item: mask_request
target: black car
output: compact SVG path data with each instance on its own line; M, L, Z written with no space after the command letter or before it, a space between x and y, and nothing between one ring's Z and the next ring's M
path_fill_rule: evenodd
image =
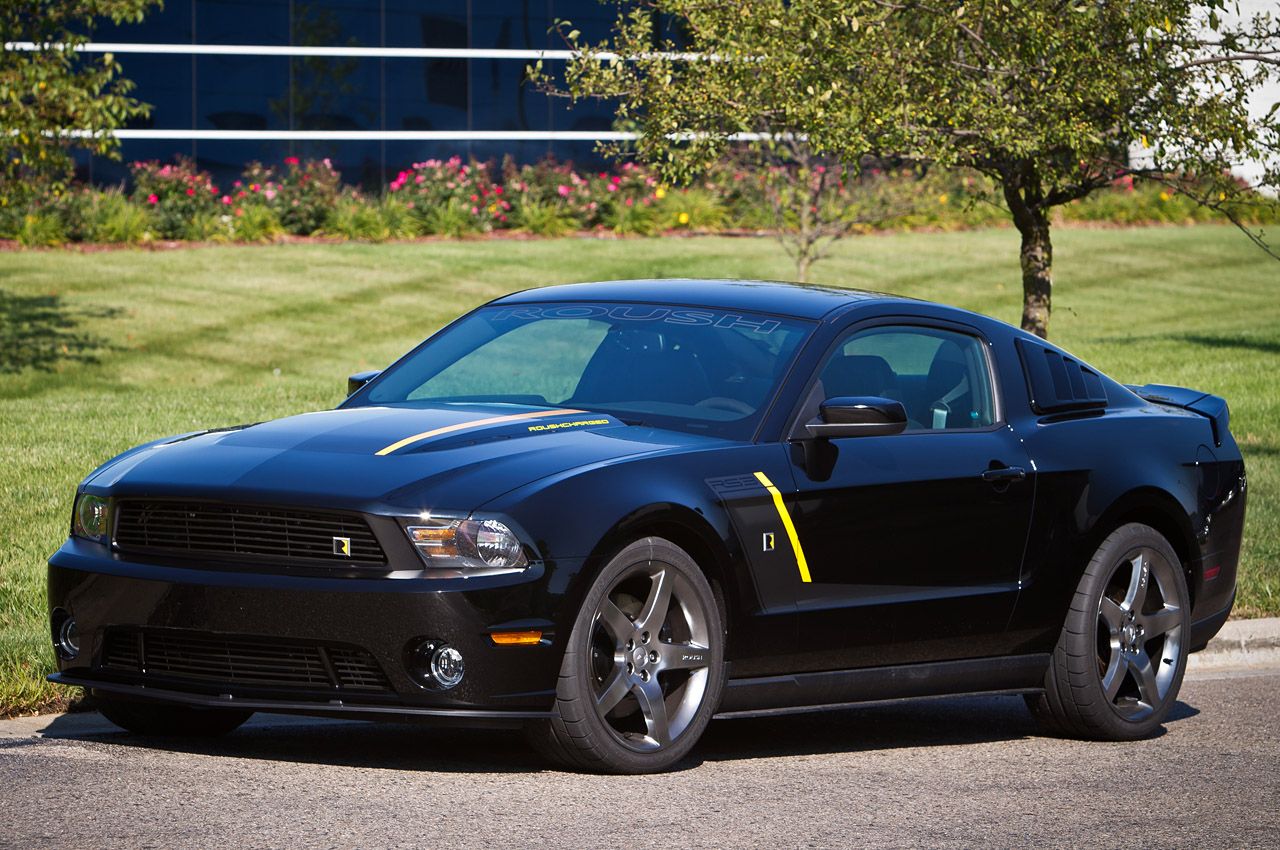
M1222 398L1179 387L1124 387L1058 348L997 321L953 308L888 295L770 283L653 280L556 286L508 295L459 318L382 372L356 375L337 409L156 440L108 461L78 487L69 539L49 561L49 604L59 683L89 687L106 717L137 734L224 734L258 711L524 727L537 748L576 768L621 772L661 771L688 753L712 718L937 694L1024 693L1031 710L1057 733L1107 740L1142 738L1162 723L1177 695L1188 657L1216 633L1232 608L1246 497L1245 471Z

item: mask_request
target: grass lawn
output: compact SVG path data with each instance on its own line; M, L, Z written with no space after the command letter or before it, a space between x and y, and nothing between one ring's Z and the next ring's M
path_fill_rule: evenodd
M446 321L480 302L519 288L586 279L687 276L788 278L792 268L773 240L711 237L689 239L442 242L389 245L299 245L84 254L64 252L0 254L0 483L6 523L0 539L0 716L55 704L61 695L42 681L53 662L45 618L44 561L65 537L74 485L98 463L132 445L167 434L254 421L332 406L341 399L348 373L384 365ZM1232 426L1249 463L1251 497L1237 616L1280 614L1280 280L1280 267L1230 227L1058 231L1053 339L1121 381L1183 384L1226 396L1232 404ZM1016 232L996 230L970 233L888 235L850 240L814 269L817 282L888 291L943 301L1016 322L1020 301Z

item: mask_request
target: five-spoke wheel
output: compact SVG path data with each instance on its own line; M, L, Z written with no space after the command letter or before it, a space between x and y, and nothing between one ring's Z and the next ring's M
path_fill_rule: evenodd
M1185 670L1189 621L1187 584L1181 563L1167 540L1147 525L1131 523L1114 530L1100 545L1082 577L1046 677L1044 694L1027 698L1034 713L1052 730L1075 736L1113 740L1129 740L1149 735L1164 719L1174 702Z
M529 730L539 748L571 766L611 772L641 773L665 769L689 751L709 720L723 685L723 625L717 601L703 573L685 551L660 538L645 538L621 550L606 566L589 591L566 650L557 694L556 717Z

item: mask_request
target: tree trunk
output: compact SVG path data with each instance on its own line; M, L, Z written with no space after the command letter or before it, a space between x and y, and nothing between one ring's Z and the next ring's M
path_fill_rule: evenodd
M808 278L809 270L812 260L807 247L801 247L795 256L796 274L796 280L801 283L808 283Z
M1021 328L1047 340L1051 306L1052 272L1052 247L1049 222L1043 213L1036 211L1032 216L1037 220L1027 229L1019 227L1021 238L1020 257L1023 287L1023 305Z
M1024 295L1021 328L1042 338L1047 338L1051 307L1052 271L1052 247L1048 214L1041 202L1043 196L1037 181L1029 168L1002 178L1004 193L1015 224L1021 236L1020 260Z

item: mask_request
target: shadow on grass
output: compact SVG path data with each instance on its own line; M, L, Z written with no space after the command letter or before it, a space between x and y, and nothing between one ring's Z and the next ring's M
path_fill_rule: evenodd
M0 372L16 372L28 368L45 371L52 370L60 361L97 362L97 353L110 348L106 340L82 330L80 326L88 320L113 318L124 311L118 308L75 309L67 305L59 295L43 295L35 296L15 295L0 288Z
M1241 336L1190 334L1182 334L1172 338L1203 347L1223 349L1240 349L1269 354L1280 354L1280 340Z
M262 714L233 734L214 740L143 737L120 731L95 715L78 719L72 714L55 720L42 732L45 738L91 739L117 745L180 753L386 770L489 774L537 772L550 766L530 749L518 731L448 729L408 723L363 723ZM691 754L674 769L687 770L704 764L763 758L777 758L1009 742L1043 736L1019 696L975 697L932 699L796 715L713 721ZM1178 701L1165 722L1177 722L1197 715L1200 710ZM1162 726L1155 736L1166 734Z

